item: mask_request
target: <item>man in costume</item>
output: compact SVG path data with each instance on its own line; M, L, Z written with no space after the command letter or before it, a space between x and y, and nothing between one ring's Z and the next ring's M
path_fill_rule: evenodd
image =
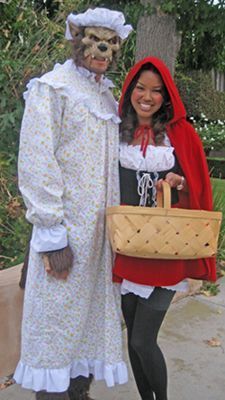
M27 208L27 218L33 225L26 285L22 329L22 348L21 357L14 376L16 381L24 387L36 391L36 400L79 400L88 399L89 376L105 380L108 386L127 381L127 370L122 358L121 325L117 294L112 284L112 255L105 228L105 208L119 202L118 163L118 124L117 105L110 91L112 83L103 76L119 49L121 43L128 35L132 28L125 24L123 13L102 8L95 8L78 15L70 14L67 19L66 38L72 42L74 50L73 60L67 60L63 65L57 64L51 72L30 81L25 97L26 104L21 131L19 159L19 186ZM78 383L84 380L87 388L78 387Z

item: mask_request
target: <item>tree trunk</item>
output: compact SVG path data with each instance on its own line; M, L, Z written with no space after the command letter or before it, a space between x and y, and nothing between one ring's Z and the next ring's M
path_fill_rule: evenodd
M141 0L141 2L144 6L151 5L154 9L153 14L149 16L147 15L141 16L138 22L137 30L136 53L136 61L137 61L147 56L155 56L162 59L171 71L172 75L174 74L176 58L180 47L181 37L176 31L176 23L173 17L164 13L160 9L160 5L161 1L151 0Z

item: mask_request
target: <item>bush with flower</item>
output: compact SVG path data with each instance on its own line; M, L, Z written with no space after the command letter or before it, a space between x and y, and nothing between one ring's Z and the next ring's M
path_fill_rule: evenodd
M224 149L225 152L225 121L223 120L210 121L203 113L200 118L196 120L194 117L189 117L190 121L194 124L195 127L198 132L203 144L204 149L207 156L209 155L210 151L214 150L219 151Z

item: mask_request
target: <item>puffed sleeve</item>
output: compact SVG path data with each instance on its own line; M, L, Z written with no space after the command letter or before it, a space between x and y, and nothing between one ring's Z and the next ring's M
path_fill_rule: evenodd
M47 249L41 245L40 232L42 232L43 242L46 243L46 235L43 234L47 232L49 242L51 242L50 236L52 236L54 248L50 244L50 249L60 248L66 246L66 228L62 225L63 219L63 204L62 199L64 187L61 171L56 156L57 147L60 140L60 131L63 112L63 99L55 89L47 84L36 80L31 86L27 95L25 109L21 127L20 142L18 165L19 185L25 204L27 208L26 217L34 226L34 233L39 240L39 247L36 251L46 251ZM55 232L59 232L59 235L54 235Z

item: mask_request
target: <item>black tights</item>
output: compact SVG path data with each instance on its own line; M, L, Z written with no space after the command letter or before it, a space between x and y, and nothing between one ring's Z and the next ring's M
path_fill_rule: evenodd
M122 308L123 314L127 328L128 340L128 346L129 356L133 372L138 389L141 396L142 400L167 400L167 371L165 361L162 353L157 343L157 338L160 327L174 295L174 291L161 288L155 288L153 292L147 300L131 293L122 296Z

